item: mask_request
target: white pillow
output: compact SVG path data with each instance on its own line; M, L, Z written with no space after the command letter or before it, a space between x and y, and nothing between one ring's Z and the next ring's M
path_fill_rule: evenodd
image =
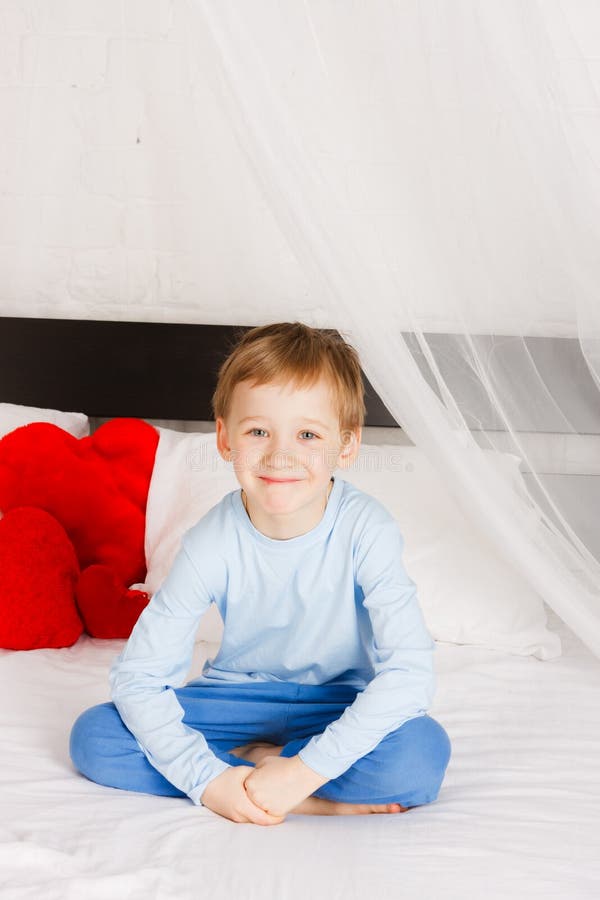
M58 410L37 408L8 403L0 403L0 438L19 427L36 422L45 422L53 424L68 432L77 438L87 437L90 432L89 421L86 414L74 412L63 412Z
M435 469L417 447L391 445L375 446L362 444L357 460L350 469L340 471L340 476L380 501L397 520L405 542L403 561L410 577L417 585L419 601L427 626L435 640L453 643L477 645L520 655L532 655L544 660L561 656L561 644L559 635L547 628L547 618L543 600L520 575L504 561L464 514ZM519 469L520 459L514 455L486 449L482 451L502 476L520 493L526 491Z
M461 644L472 644L522 655L532 654L543 660L561 655L560 637L547 629L543 601L518 574L512 571L479 536L422 452L414 446L362 444L358 458L350 469L335 470L337 475L379 500L396 518L405 541L404 561L408 574L417 585L419 600L429 632L435 640ZM153 595L167 575L180 546L182 534L230 491L240 487L232 468L218 455L215 432L189 434L158 427L159 440L146 508L146 583L140 587ZM505 478L523 491L518 457L489 450L483 450ZM224 629L221 617L214 603L202 619L195 639L220 643Z
M160 586L170 569L181 544L182 535L229 492L240 487L231 465L223 460L217 450L215 433L185 433L155 426L160 436L147 498L146 513L145 550L147 570L145 584L130 586L147 591L151 597ZM213 603L202 619L195 640L221 642L223 630L223 622L217 606Z

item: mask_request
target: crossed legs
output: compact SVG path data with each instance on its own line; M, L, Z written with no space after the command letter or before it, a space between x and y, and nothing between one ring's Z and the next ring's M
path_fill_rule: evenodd
M290 811L295 814L330 815L343 815L405 812L408 808L398 803L378 804L361 804L336 801L310 796ZM252 743L228 750L233 755L256 764L266 757L271 756L279 756L283 749L283 745L279 746L266 742L252 742Z
M266 755L295 756L316 735L343 713L355 695L346 688L327 686L320 687L290 684L252 684L221 687L190 685L175 691L184 711L186 723L202 732L215 755L231 765L254 765ZM389 734L369 753L359 759L340 776L327 782L294 809L294 813L326 815L400 811L434 801L437 797L450 756L450 741L443 727L433 718L423 715L407 721L399 729ZM73 726L70 742L71 757L77 769L92 780L108 786L166 796L185 797L184 793L169 782L149 763L134 737L125 726L112 702L86 709Z

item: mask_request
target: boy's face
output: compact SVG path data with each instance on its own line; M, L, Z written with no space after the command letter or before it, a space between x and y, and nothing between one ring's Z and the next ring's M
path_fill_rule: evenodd
M337 466L349 466L356 456L360 445L361 429L340 435L338 414L327 382L321 378L313 387L300 389L293 385L267 384L253 387L250 381L238 383L234 390L231 406L227 419L218 418L216 424L217 446L222 457L233 462L235 474L246 495L249 514L254 526L269 536L282 539L300 534L314 527L322 517L326 502L331 476Z

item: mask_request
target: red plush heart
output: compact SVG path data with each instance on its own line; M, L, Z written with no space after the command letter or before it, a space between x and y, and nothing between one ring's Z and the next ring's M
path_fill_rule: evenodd
M84 631L75 603L75 588L79 575L79 566L72 544L63 528L52 515L40 509L28 507L18 507L7 512L0 521L0 648L19 650L72 646Z
M158 439L157 429L142 420L123 418L106 422L91 436L79 440L51 423L34 423L18 428L0 440L0 509L7 515L16 508L33 507L48 514L63 527L84 577L77 599L81 599L81 616L95 637L128 637L135 620L148 601L147 594L127 591L127 585L143 582L146 574L144 547L145 509ZM37 555L30 555L27 580L19 583L23 566L10 567L10 618L2 624L2 647L62 646L77 639L73 629L55 632L45 618L41 634L28 635L32 610L38 607L47 612L47 585L59 579L65 593L65 557L60 550L54 565L55 576L47 556L43 554L39 570ZM27 560L27 541L23 547L14 544L15 561ZM2 559L13 560L1 532Z
M124 586L145 581L146 569L144 550L145 509L158 438L157 430L143 420L113 419L101 425L93 435L79 440L56 426L48 423L34 423L17 429L0 440L0 510L6 512L15 507L29 506L44 509L63 525L73 545L82 570L93 564L107 565Z
M148 593L137 590L130 590L122 585L109 568L101 565L93 565L82 571L76 590L76 602L87 633L93 637L107 639L128 638L139 616L149 601Z

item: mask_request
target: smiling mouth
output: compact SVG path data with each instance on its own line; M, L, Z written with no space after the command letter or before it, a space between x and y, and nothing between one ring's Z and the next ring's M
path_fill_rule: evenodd
M296 478L282 479L271 478L266 476L259 476L261 479L270 483L286 483L295 482L301 480Z

